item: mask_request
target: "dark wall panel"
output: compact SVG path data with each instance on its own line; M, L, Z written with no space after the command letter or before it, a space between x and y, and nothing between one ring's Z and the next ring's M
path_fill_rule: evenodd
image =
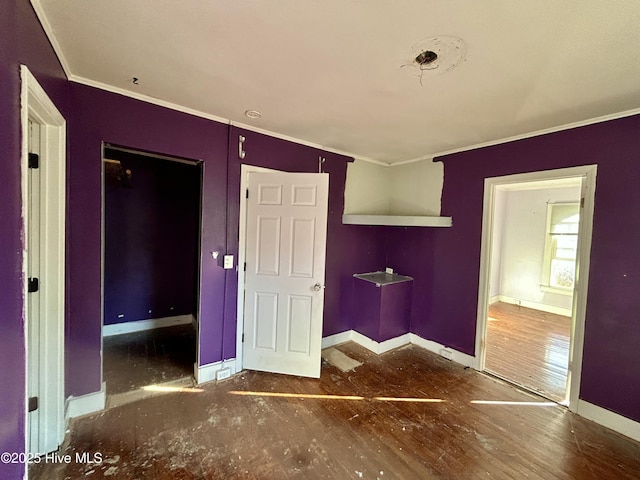
M155 157L106 149L105 157L121 163L105 162L105 190L104 325L198 313L196 305L200 202L200 167Z

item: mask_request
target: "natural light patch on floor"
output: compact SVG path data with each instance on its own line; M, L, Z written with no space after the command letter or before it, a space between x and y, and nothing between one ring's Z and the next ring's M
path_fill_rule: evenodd
M388 402L406 402L429 403L439 403L446 401L442 399L395 397L368 397L360 396L338 395L316 394L291 393L269 392L243 391L230 391L229 394L243 396L279 397L284 398L316 399L339 400L362 400Z
M535 402L513 401L504 401L482 400L474 400L469 403L475 404L488 405L511 406L526 406L547 407L551 407L559 405L554 402Z

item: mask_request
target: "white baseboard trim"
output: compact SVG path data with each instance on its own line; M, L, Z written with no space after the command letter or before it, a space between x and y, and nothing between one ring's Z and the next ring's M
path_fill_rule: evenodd
M103 325L102 332L103 336L105 337L154 329L178 325L193 323L195 324L196 321L194 315L179 315L177 316L166 317L155 319L150 319L107 325Z
M410 342L427 350L437 354L452 361L467 367L475 368L476 362L476 357L457 351L437 342L425 339L415 334L410 333Z
M238 372L236 358L229 359L201 366L194 364L194 374L197 386L198 385L216 380L216 373L223 369L229 368L232 376Z
M321 348L323 349L327 348L350 341L352 341L353 337L353 330L349 330L344 332L343 332L332 335L322 338Z
M70 396L66 401L65 416L66 420L104 410L106 403L106 385L103 381L101 391L77 397Z
M350 330L322 338L322 348L328 348L348 341L352 341L377 354L381 354L391 350L411 343L420 347L449 359L464 366L475 368L476 361L475 357L449 348L439 343L429 340L424 339L416 334L408 333L383 342L377 342L354 330ZM444 356L442 350L446 350Z
M349 330L337 334L331 335L322 339L322 349L328 348L340 344L350 341L352 341L377 354L381 354L410 343L409 338L409 334L405 334L382 342L377 342L354 330Z
M640 442L640 423L606 409L582 400L578 400L577 414L583 417L617 432L634 440Z
M352 330L352 340L362 346L379 355L399 347L409 344L409 334L405 334L382 342L377 342L354 330Z
M549 313L565 316L572 316L572 310L563 308L525 300L516 299L512 297L501 295L498 296L498 301L506 303L514 304L519 305L523 307L546 312Z

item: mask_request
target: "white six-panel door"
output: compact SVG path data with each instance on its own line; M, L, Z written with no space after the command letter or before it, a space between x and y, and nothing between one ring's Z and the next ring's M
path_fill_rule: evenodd
M247 202L247 225L243 367L250 369L318 378L320 374L325 263L328 192L328 174L296 173L249 173L249 196Z

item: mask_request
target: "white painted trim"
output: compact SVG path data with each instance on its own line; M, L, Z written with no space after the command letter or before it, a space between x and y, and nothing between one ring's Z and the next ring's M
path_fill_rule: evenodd
M353 330L349 330L347 331L325 337L322 338L321 348L324 349L328 348L344 343L348 342L353 340Z
M494 140L423 155L399 162L385 162L349 152L331 148L274 132L250 125L234 121L153 97L133 92L73 74L42 7L39 0L30 0L35 12L56 54L67 77L71 81L122 95L200 117L236 126L251 131L264 134L285 140L338 154L347 156L382 166L396 166L420 161L462 152L542 135L617 119L635 115L640 113L640 108L615 113L561 125L558 126Z
M53 33L53 29L50 24L41 5L41 0L31 0L31 3L41 25L55 52L67 78L71 76L69 64L57 39Z
M237 359L233 358L227 360L201 366L194 364L194 374L197 386L198 385L216 380L216 373L222 369L229 368L232 376L240 371L237 367Z
M343 214L342 219L342 224L361 225L405 226L428 227L452 227L452 217L440 216L412 216L390 215Z
M29 231L28 192L28 120L32 120L40 125L40 153L41 157L40 174L40 279L39 374L38 393L40 397L39 420L39 439L38 452L49 452L57 449L64 439L65 424L64 413L64 386L65 382L64 355L65 284L66 158L66 121L27 67L21 64L21 123L22 135L21 156L22 220L26 239ZM27 297L28 259L27 242L23 240L22 252L23 270L23 309L25 344L25 452L29 442L27 398L29 346L29 323L27 317Z
M573 298L572 334L570 347L569 374L568 382L569 390L569 409L575 412L578 408L582 370L585 322L590 268L594 207L595 209L595 196L597 165L585 167L581 196L585 200L580 217L578 247L577 251L575 288Z
M475 368L476 362L476 358L462 352L457 351L437 342L431 340L427 340L415 334L409 334L411 343L415 345L442 356L442 350L449 352L452 361L467 367Z
M275 132L204 112L200 110L194 109L122 88L113 86L73 74L68 74L69 81L70 81L145 102L151 104L159 106L183 113L229 125L235 126L239 128L261 134L317 149L327 152L345 156L384 166L389 166L389 163L383 162L349 152L333 148Z
M516 299L512 297L503 295L499 295L491 298L496 300L492 302L490 298L489 304L494 303L497 301L521 306L526 308L569 317L573 314L571 309L562 308L526 300Z
M230 120L226 118L214 115L157 98L122 88L110 85L73 74L69 74L69 81L120 95L154 105L159 106L183 113L210 120L225 124L230 124Z
M640 442L640 423L611 411L590 403L579 399L576 413L581 416L626 436L636 441Z
M312 142L271 131L233 120L228 120L229 124L233 126L257 133L266 135L275 138L321 150L327 152L345 156L376 164L383 166L389 166L388 163L383 162L348 152Z
M544 135L609 121L640 114L640 108L633 109L583 120L548 128L534 131L509 137L506 137L490 141L442 151L429 155L434 158L441 157L453 154L511 142L515 141ZM425 157L418 157L416 161L423 159ZM437 161L444 160L439 158Z
M426 156L422 156L411 159L393 163L388 164L389 167L395 167L423 161L429 160L434 163L434 156L432 155L424 155Z
M345 342L352 341L378 355L403 346L410 343L442 356L442 349L446 350L451 355L451 360L464 366L475 367L475 357L463 353L447 347L434 341L424 339L416 334L409 333L381 342L377 342L354 330L350 330L322 338L322 348L328 348Z
M66 420L73 418L94 413L105 409L106 401L106 385L103 381L101 391L77 397L70 396L67 400L66 409Z
M107 337L117 335L137 332L172 326L188 324L195 324L195 315L180 315L178 316L165 317L154 319L148 319L128 322L108 325L103 325L102 332L103 337Z
M408 333L382 342L377 342L354 330L352 330L352 340L372 352L379 355L394 349L409 344L410 342Z
M581 375L589 268L593 218L594 199L597 169L596 164L574 167L510 175L499 177L485 178L484 187L482 227L476 334L476 364L474 368L484 371L485 359L485 340L486 336L491 257L491 237L494 220L493 216L495 192L499 186L514 183L523 183L577 177L582 177L584 206L580 219L580 231L577 257L576 284L574 299L568 380L569 402L569 409L575 412L578 406Z
M449 155L510 142L604 122L640 114L640 108L602 116L509 137L502 138L490 141L423 155L414 158L392 163L377 160L357 154L325 146L257 127L210 114L173 103L92 80L72 74L67 71L67 75L70 81L82 84L150 103L181 112L235 126L247 130L318 149L328 152L339 154L382 166L391 167L417 162L429 159L433 161L442 161L434 159Z

